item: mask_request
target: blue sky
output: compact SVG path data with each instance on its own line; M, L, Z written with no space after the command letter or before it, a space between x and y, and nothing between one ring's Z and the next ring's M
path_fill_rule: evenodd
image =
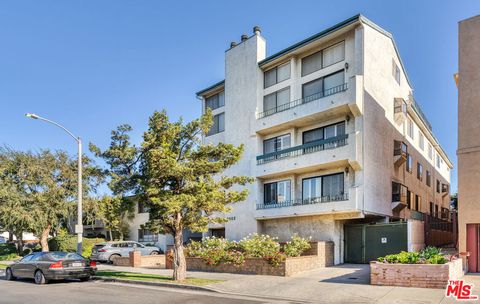
M19 149L60 148L75 154L77 148L71 138L52 126L22 117L27 112L34 112L58 121L83 138L85 142L93 142L102 147L108 146L110 130L122 123L129 123L135 128L134 140L139 142L149 115L155 110L165 108L172 117L196 118L200 113L200 105L193 93L222 79L224 72L224 52L232 41L238 41L243 33L251 34L253 25L260 25L267 40L267 56L360 12L393 34L414 89L414 94L433 126L434 132L452 160L456 163L457 127L457 92L452 76L457 70L457 21L480 13L480 1L471 1L293 1L118 1L0 1L0 114L0 143ZM455 169L452 175L452 192L457 190Z

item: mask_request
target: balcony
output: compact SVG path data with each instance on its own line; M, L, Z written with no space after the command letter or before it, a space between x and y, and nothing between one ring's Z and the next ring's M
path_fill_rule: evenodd
M344 189L346 190L344 194L307 199L295 199L276 203L264 204L265 203L257 204L254 213L255 218L260 220L301 216L322 215L332 215L338 219L343 219L358 218L362 217L361 211L358 206L362 199L362 188L354 187Z
M321 151L328 149L332 149L343 146L347 144L348 134L342 135L326 139L314 141L309 143L289 148L283 150L265 154L263 155L257 156L257 166L265 163L271 162L282 159L316 152Z
M257 210L274 208L278 208L294 206L308 205L315 204L331 202L346 201L348 200L348 193L341 194L332 196L325 196L306 199L301 199L278 202L267 203L261 204L257 204L256 208Z
M363 104L363 95L362 90L363 80L362 76L357 76L349 78L348 82L314 95L292 101L289 103L261 112L257 113L257 119L255 121L255 132L262 135L266 135L292 127L302 127L311 125L313 121L319 121L332 118L333 117L358 116L362 114Z
M347 83L345 83L329 89L310 96L292 101L289 103L281 105L263 112L258 113L258 118L261 118L272 115L276 113L284 111L319 99L325 97L336 94L343 91L347 90Z

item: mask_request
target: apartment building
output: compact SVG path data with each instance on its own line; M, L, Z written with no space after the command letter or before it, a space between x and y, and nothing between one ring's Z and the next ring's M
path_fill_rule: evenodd
M477 182L480 177L480 139L477 132L480 128L480 68L478 64L480 60L480 15L459 22L459 71L456 77L458 89L458 148L457 152L458 160L458 204L459 226L459 250L463 252L467 251L471 253L468 259L468 271L473 272L480 272L480 205L478 200L480 196L480 189Z
M413 97L413 90L392 35L360 14L267 57L266 42L259 27L255 27L252 36L243 35L239 43L232 42L231 46L225 53L225 79L196 93L201 98L203 111L210 107L214 112L214 125L204 140L205 144L223 142L245 146L245 152L238 164L228 170L226 174L253 176L256 181L249 186L248 200L234 205L231 213L224 215L230 220L223 225L211 225L210 234L237 240L251 233L264 233L279 237L280 241L287 241L294 233L317 240L329 240L335 243L335 263L343 263L346 244L344 228L349 224L421 219L423 212L448 219L450 173L452 163L435 137L430 124ZM414 230L410 224L409 248L418 249L422 244L423 230Z

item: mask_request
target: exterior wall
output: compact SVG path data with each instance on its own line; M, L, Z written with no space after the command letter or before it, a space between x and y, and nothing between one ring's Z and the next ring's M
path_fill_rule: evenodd
M371 285L397 286L431 288L440 288L444 289L448 284L448 280L455 280L460 279L463 275L462 262L460 258L451 262L444 264L393 264L374 262L370 262L371 276Z
M480 67L475 63L480 61L480 55L478 51L480 48L480 16L476 16L459 22L459 78L458 87L459 93L458 124L458 185L459 251L466 251L466 224L480 223L480 206L478 202L480 195L480 189L477 182L480 178L480 139L477 132L480 128L480 92L478 88L480 85Z
M334 260L333 261L335 265L343 262L343 221L337 220L336 221L332 215L328 215L324 216L293 217L267 220L261 221L262 225L262 233L278 237L280 242L285 242L289 241L292 235L297 234L302 237L307 238L311 238L312 241L329 241L333 243Z

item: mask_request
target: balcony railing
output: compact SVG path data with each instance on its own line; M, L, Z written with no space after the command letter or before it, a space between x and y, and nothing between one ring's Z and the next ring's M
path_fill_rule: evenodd
M347 192L342 194L325 196L305 199L287 200L289 201L276 202L257 204L257 210L276 208L295 206L309 205L314 204L331 202L344 201L348 200L348 196Z
M324 97L336 94L337 93L345 91L347 88L347 83L342 84L323 91L303 98L292 101L288 103L284 104L278 106L259 113L257 118L261 118L296 107L300 105L305 104Z
M263 155L257 156L257 165L258 165L289 157L292 157L324 150L331 149L347 145L348 134L343 134L338 136L326 139L314 141L309 143L289 148L284 149L279 151L268 153Z

